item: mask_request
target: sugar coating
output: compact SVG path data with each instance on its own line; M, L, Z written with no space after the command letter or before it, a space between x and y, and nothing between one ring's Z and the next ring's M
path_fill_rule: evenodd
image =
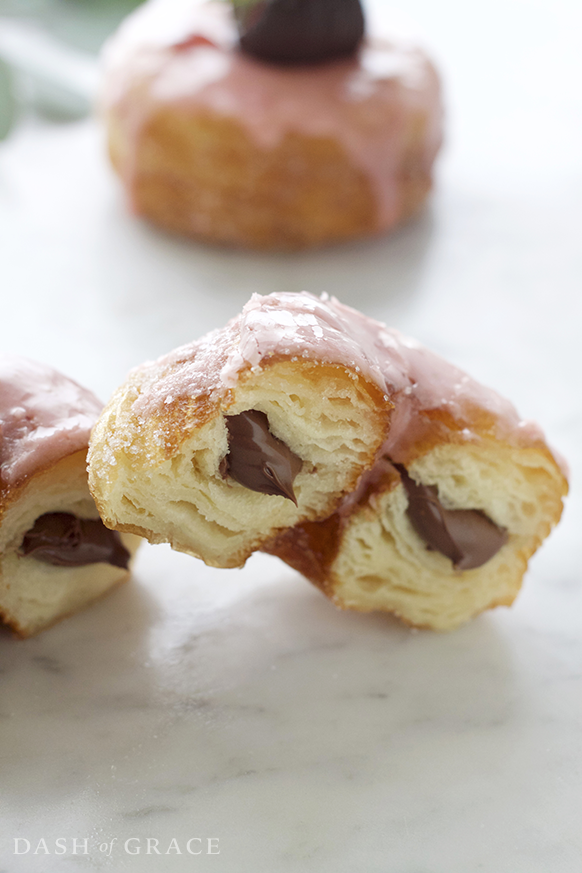
M414 341L326 295L319 297L303 292L252 296L240 314L224 327L151 363L140 366L141 391L131 405L138 422L158 413L166 404L169 396L176 402L207 397L211 402L226 397L244 370L258 370L271 359L299 359L344 367L356 379L362 377L373 382L395 406L391 416L390 432L384 450L395 462L408 463L410 450L426 436L439 430L461 441L475 441L486 436L522 446L543 443L543 434L536 424L521 420L513 405L493 390L480 384L458 368ZM160 431L158 440L163 441L170 435ZM477 419L479 424L477 433L474 424Z

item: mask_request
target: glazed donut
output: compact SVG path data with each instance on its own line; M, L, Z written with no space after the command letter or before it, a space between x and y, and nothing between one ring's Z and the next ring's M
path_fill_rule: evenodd
M520 419L512 404L414 341L332 300L327 305L367 331L386 378L386 389L394 405L389 434L371 470L364 474L357 487L328 519L318 522L300 524L278 535L262 549L278 556L305 575L342 609L391 612L412 626L449 631L488 608L511 604L517 596L528 560L561 517L563 497L568 491L564 462L550 451L538 426Z
M278 556L305 575L341 608L388 611L414 625L447 631L489 607L514 601L530 557L560 517L568 481L537 425L521 421L512 405L427 349L332 299L304 294L255 295L235 321L206 338L134 371L114 396L94 429L89 457L89 484L106 525L170 543L216 566L237 566L256 548ZM278 481L273 454L284 456Z
M170 542L174 548L200 557L208 564L223 567L240 566L252 552L277 533L303 521L327 517L354 487L386 438L391 403L383 388L382 374L368 358L350 324L321 301L308 295L254 296L240 315L223 328L158 360L136 368L111 399L93 431L89 456L89 485L105 524L115 529L134 532L153 542Z
M321 5L352 22L345 9L359 0L276 0L258 5L273 17L281 7L286 40L277 40L268 21L264 38L239 37L231 4L222 0L152 0L125 21L104 52L104 76L101 101L111 160L123 183L134 212L170 230L211 242L260 249L295 249L388 231L417 211L430 191L432 166L441 142L442 107L437 73L422 49L406 39L369 34L362 41L356 17L352 43L336 45L305 47L297 34L311 34ZM287 6L308 16L304 27L291 28ZM332 33L323 20L322 34Z
M1 356L0 361L0 618L20 636L27 637L81 608L129 576L130 560L138 545L138 538L109 531L101 521L87 485L86 458L90 431L103 406L93 394L51 368L19 357Z

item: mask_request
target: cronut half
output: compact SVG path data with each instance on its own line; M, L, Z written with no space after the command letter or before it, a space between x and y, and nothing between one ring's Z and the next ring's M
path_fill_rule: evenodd
M210 566L239 567L253 551L281 531L299 523L330 516L345 494L354 488L362 471L370 467L386 435L391 404L377 386L354 368L305 360L267 360L261 366L241 372L234 387L205 394L184 393L159 402L144 415L139 402L157 365L139 367L111 399L92 434L89 462L90 487L106 526L138 534L155 543L168 542L176 549L200 557ZM283 496L258 493L223 475L221 463L230 450L225 418L248 410L257 410L267 415L270 431L303 461L293 485L298 506Z
M507 531L507 541L491 559L476 569L457 570L450 559L429 547L417 533L407 513L408 498L397 468L388 465L382 478L357 506L346 514L336 513L323 522L299 525L275 538L266 548L308 577L339 607L360 611L383 611L393 613L411 625L444 631L453 629L484 610L499 605L510 605L517 595L529 559L560 518L567 482L548 451L534 446L522 448L491 440L476 446L461 446L450 443L437 446L411 463L407 471L416 482L437 487L440 502L448 509L480 509L497 525Z

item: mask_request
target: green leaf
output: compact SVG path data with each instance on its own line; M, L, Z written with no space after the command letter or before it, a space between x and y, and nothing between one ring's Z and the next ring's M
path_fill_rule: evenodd
M12 76L10 69L6 63L0 58L0 140L5 138L11 130L16 114L16 101L14 96Z

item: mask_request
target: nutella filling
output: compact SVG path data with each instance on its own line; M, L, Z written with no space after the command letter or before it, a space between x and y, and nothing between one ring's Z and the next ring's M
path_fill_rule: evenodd
M130 554L121 541L119 533L106 528L100 519L84 519L67 512L54 512L44 514L38 518L33 526L24 536L19 552L22 556L30 556L44 563L65 567L77 567L97 563L107 563L113 566L128 569Z
M480 567L493 557L507 541L507 531L499 527L480 510L446 510L439 501L437 488L416 483L408 474L405 468L399 464L395 464L408 496L408 505L407 514L414 528L430 549L438 551L452 561L455 569L464 570Z
M270 432L268 419L265 414L256 410L249 410L233 416L226 416L225 420L228 432L229 451L220 464L220 472L223 477L229 476L240 484L249 489L263 494L282 496L297 504L293 488L294 479L302 467L302 460L296 455L279 439Z

